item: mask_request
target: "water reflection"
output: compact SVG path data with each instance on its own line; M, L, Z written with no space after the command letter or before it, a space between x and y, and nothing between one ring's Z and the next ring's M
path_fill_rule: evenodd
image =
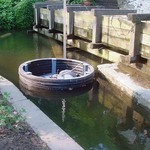
M92 88L92 84L83 88L84 87L80 88L71 90L52 90L54 91L49 90L45 90L39 89L41 90L34 88L31 89L33 90L27 89L29 87L26 87L20 80L19 84L20 82L20 87L21 91L27 95L27 96L31 96L35 98L38 98L48 100L60 100L60 98L64 98L63 99L71 97L80 95L87 92Z
M133 102L132 98L129 98L125 93L121 93L121 91L116 88L112 85L110 85L105 79L103 80L99 80L100 85L100 89L98 94L99 96L99 102L105 106L110 112L116 115L116 125L118 133L126 139L128 144L130 145L130 149L148 150L150 147L150 117L149 112L141 108L137 104Z

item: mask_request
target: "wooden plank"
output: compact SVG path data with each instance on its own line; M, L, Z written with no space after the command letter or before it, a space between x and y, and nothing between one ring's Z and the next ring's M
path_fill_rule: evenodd
M47 5L47 9L52 10L52 9L55 10L59 9L63 9L63 3L59 2L58 4L52 3L51 5ZM79 8L79 6L82 7L82 5L78 4L74 4L70 5L68 3L66 6L68 13L70 11L74 11L75 7L76 9ZM74 9L73 10L73 8L74 8ZM69 11L68 12L68 10L69 10Z
M142 44L141 49L141 56L145 58L150 59L150 46L147 46Z
M62 34L63 32L63 25L64 24L55 22L55 30L60 31Z
M103 26L102 31L102 35L107 35L108 36L120 38L120 39L129 41L130 39L130 30L121 29L112 27L109 27Z
M142 24L142 33L145 34L150 35L150 21L145 21L147 22L141 22Z
M75 27L74 28L74 35L88 40L92 40L92 29L88 30L85 29L80 27L81 28Z
M60 4L61 3L62 5L62 2L56 1L48 1L46 2L37 2L33 4L33 8L46 8L48 6L46 5L51 5Z
M55 4L47 5L47 9L50 10L51 10L63 9L63 3L57 3L59 4Z
M93 20L94 16L90 13L92 12L74 12L74 26L79 27L81 27L88 30L89 29L93 29Z
M141 44L143 44L147 46L150 46L150 35L146 34L141 34Z
M138 11L134 10L125 10L119 9L121 10L117 9L92 9L92 11L93 15L97 16L100 15L98 16L105 15L127 15L129 13L135 13Z
M63 25L63 10L62 9L60 10L55 10L55 22L58 23L62 23Z
M150 20L150 14L136 14L130 13L132 14L128 14L128 19L134 23L137 23L142 21L146 21Z
M90 48L92 49L96 49L100 48L104 46L102 43L90 43Z
M105 35L103 35L102 38L102 43L104 43L106 45L110 46L111 48L111 46L115 47L119 49L122 49L122 51L129 52L130 42L127 40L122 39L118 37L109 36Z
M80 4L70 4L72 5L67 4L66 6L67 10L67 12L78 11L91 11L91 9L101 9L105 7L101 6L84 6ZM63 4L61 3L57 3L59 4L55 4L47 5L47 9L52 10L53 9L54 10L59 9L63 9Z
M67 10L68 12L73 11L91 11L93 9L104 9L104 7L102 6L90 6L76 5L67 5Z
M126 16L122 17L124 16L119 17L121 16L103 16L102 26L106 26L122 29L131 30L133 25L134 24L130 21L128 21Z

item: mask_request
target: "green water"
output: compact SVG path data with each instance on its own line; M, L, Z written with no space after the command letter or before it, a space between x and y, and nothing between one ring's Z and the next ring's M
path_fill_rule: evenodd
M110 90L104 89L97 84L96 80L92 88L93 89L71 91L73 93L66 93L62 92L54 93L43 93L39 92L35 93L22 89L24 94L30 99L46 114L57 124L64 130L76 141L86 150L90 149L98 150L96 149L107 150L144 150L148 150L150 146L148 142L150 140L147 136L145 143L141 144L138 140L134 140L137 136L140 131L147 120L142 117L144 116L134 109L130 101L126 101L125 97L120 99L113 92L112 94ZM50 57L62 57L62 45L54 40L35 34L28 34L21 32L15 32L17 33L0 34L0 74L6 78L11 81L19 88L18 69L19 65L24 62L28 60L39 58ZM90 54L84 52L80 50L69 50L66 57L80 60L85 61L92 65L96 71L96 66L101 63L107 63L107 62ZM139 132L133 132L133 127ZM149 128L148 124L146 127Z

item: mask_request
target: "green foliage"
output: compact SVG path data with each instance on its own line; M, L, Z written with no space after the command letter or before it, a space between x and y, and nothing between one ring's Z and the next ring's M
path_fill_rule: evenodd
M9 98L9 94L8 93L4 93L0 99L0 127L6 127L10 129L17 129L21 128L21 124L24 120L24 117L21 116L21 113L24 111L22 110L21 112L17 112L12 106L10 106L7 100Z
M23 1L20 1L14 8L14 13L16 25L17 30L18 29L23 29L30 28L32 26L34 17L33 14L33 9L32 4L36 1L34 0L27 0Z
M67 3L70 4L85 4L83 3L87 0L67 0ZM91 4L92 5L96 5L95 0L90 0Z
M14 24L13 23L14 18L13 14L12 1L10 0L0 0L0 29L7 30L11 30L9 29L13 28Z
M0 29L3 30L20 29L26 29L32 27L34 17L33 14L33 9L32 4L38 1L44 1L42 0L0 0Z
M83 4L84 0L67 0L67 3L72 4Z

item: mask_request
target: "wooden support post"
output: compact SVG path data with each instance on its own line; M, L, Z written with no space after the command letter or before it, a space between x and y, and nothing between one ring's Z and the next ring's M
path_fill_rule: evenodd
M54 23L55 19L54 10L52 9L53 10L49 10L49 17L48 22L49 20L49 30L53 30L54 28Z
M74 13L75 12L71 11L69 12L68 13L68 18L67 22L68 20L67 25L67 35L72 35L74 32Z
M129 53L130 59L130 63L137 61L138 58L140 54L140 48L141 50L140 45L141 30L141 22L137 22L139 23L134 23L133 30L132 28L130 39L130 48Z
M96 16L94 16L93 27L93 31L92 35L93 33L92 38L92 43L100 43L101 42L102 32L102 16L100 15Z
M92 9L92 12L94 16L93 32L92 38L92 42L93 44L97 43L101 43L102 33L102 16L105 15L127 15L129 13L133 13L137 11L135 10L127 10L111 9Z
M36 27L39 27L40 23L40 8L34 8L35 12L35 23Z
M136 14L130 13L132 14L128 14L128 20L132 21L133 25L134 23L133 31L131 32L130 43L130 49L129 53L130 61L131 63L137 61L137 60L140 55L141 45L140 41L141 37L141 32L142 26L141 21L146 21L150 20L150 14Z

